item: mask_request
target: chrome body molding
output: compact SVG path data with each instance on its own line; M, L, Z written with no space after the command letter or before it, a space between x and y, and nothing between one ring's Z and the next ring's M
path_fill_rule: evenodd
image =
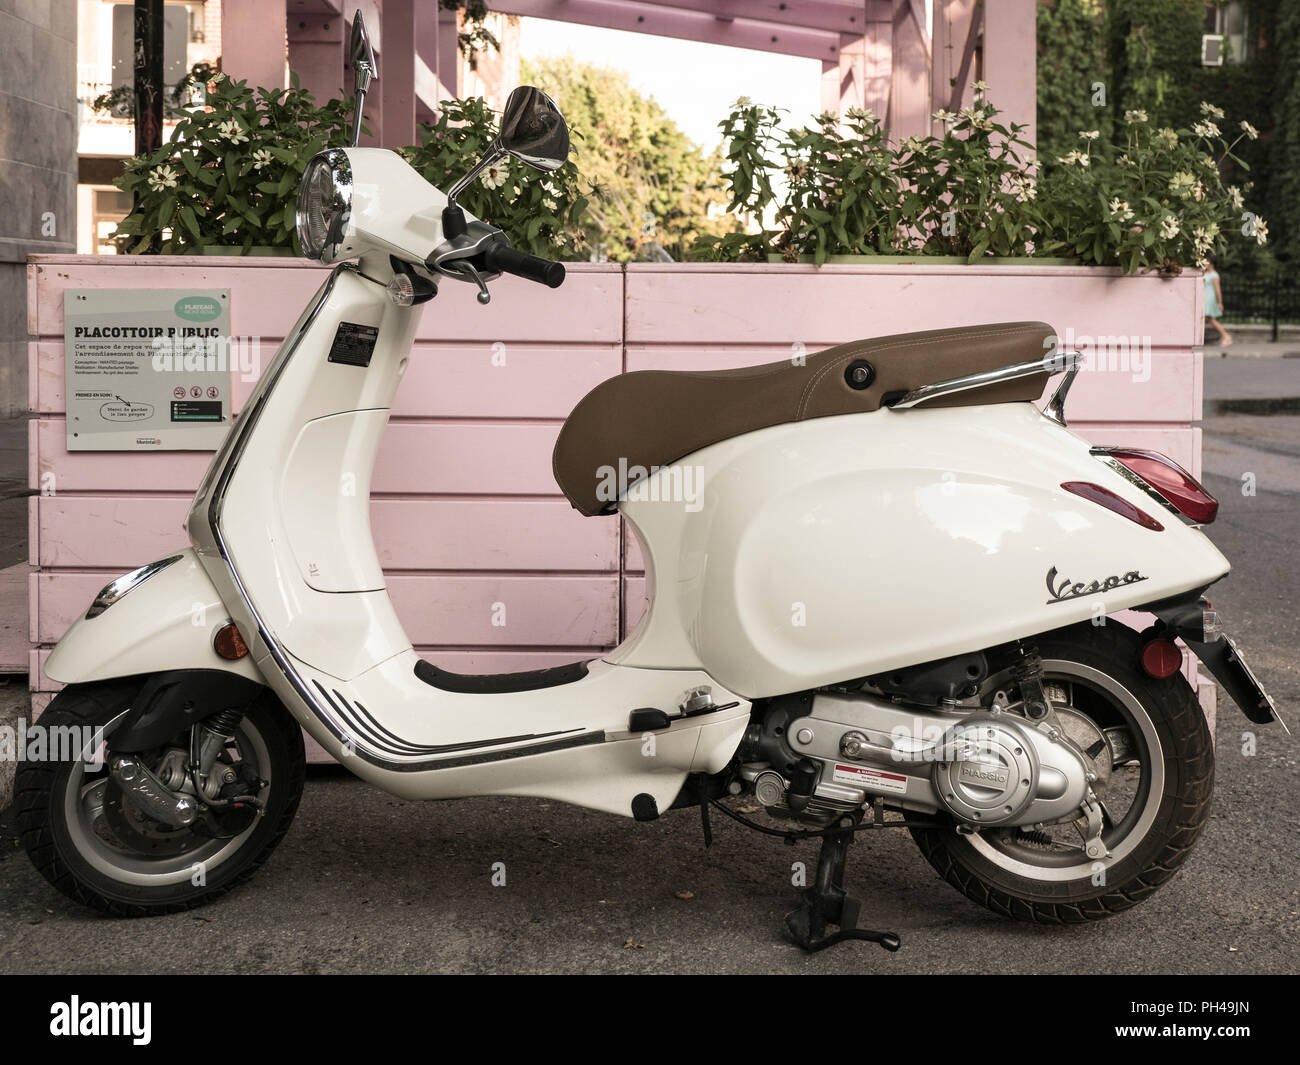
M137 586L160 571L181 560L183 555L175 554L165 558L149 563L117 578L108 584L98 593L84 616L88 620L97 617Z

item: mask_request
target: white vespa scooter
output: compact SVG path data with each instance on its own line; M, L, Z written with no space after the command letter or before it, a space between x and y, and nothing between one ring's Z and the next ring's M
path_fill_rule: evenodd
M445 196L386 149L326 150L307 166L297 206L303 251L335 267L289 334L198 488L188 523L193 546L109 583L48 658L47 675L66 684L41 723L97 729L78 759L23 765L17 785L22 840L41 873L73 899L120 916L168 913L214 898L250 876L289 828L305 781L302 728L355 774L403 798L534 795L650 821L674 806L714 809L776 836L824 838L817 877L786 926L806 950L857 937L897 949L896 935L856 929L859 905L842 891L845 849L858 830L907 826L933 866L962 892L1002 914L1047 923L1105 918L1149 896L1186 858L1208 816L1214 771L1211 735L1182 669L1181 637L1254 722L1275 721L1274 709L1201 596L1230 566L1197 526L1212 520L1218 504L1183 470L1159 454L1089 447L1064 427L1063 402L1079 364L1054 348L1051 328L1031 321L862 340L790 362L730 372L628 374L602 383L573 410L554 448L558 484L582 514L621 514L640 541L654 590L644 618L623 644L591 662L498 677L453 675L417 657L391 605L369 527L368 476L423 308L444 278L486 287L503 272L558 287L564 266L514 251L497 228L464 215L454 197L488 163L508 153L544 171L561 165L569 150L565 120L542 92L522 87L510 96L492 154ZM752 794L782 828L754 824L722 800ZM374 65L362 30L353 44L361 94ZM1103 616L1127 608L1154 615L1143 633ZM680 485L691 470L705 487L700 505L683 505ZM1053 372L1067 374L1044 413L1032 405ZM640 468L641 479L610 491L608 471ZM343 474L356 475L358 491L340 492Z

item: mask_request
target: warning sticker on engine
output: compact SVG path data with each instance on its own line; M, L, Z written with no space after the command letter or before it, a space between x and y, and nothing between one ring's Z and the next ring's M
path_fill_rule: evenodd
M882 791L905 794L907 790L907 776L862 766L848 765L836 763L833 770L833 782L875 791Z

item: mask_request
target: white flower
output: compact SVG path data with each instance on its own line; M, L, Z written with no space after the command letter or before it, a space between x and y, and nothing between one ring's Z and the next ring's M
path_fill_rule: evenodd
M904 149L914 153L922 150L924 146L922 140L918 137L914 135L907 138L903 145Z
M233 119L220 124L218 128L218 134L233 144L237 144L247 142L249 138L243 129Z
M958 116L952 112L942 109L933 114L933 119L947 124L951 124L957 120Z
M1157 131L1155 138L1162 146L1169 148L1176 147L1179 139L1176 131L1172 128L1164 127Z
M1254 234L1259 245L1263 245L1267 243L1268 227L1266 221L1261 217L1255 215L1254 222Z
M845 118L852 120L857 120L865 122L871 122L875 120L874 111L869 108L865 109L854 107L849 107L845 113Z
M1203 100L1200 105L1201 114L1216 119L1223 119L1225 114L1222 109L1208 103Z
M1240 210L1244 205L1244 197L1239 187L1235 186L1230 186L1227 191L1234 210Z
M1201 137L1207 138L1221 135L1219 128L1213 121L1205 121L1194 124L1192 128L1194 133Z
M791 162L785 169L785 174L788 181L792 184L799 184L806 180L809 175L809 167L807 163L796 159Z
M507 176L507 170L505 166L500 164L493 164L485 169L481 176L482 181L488 188L499 188L504 184Z
M1116 161L1117 165L1127 167L1137 165L1126 153L1118 157Z
M1134 217L1134 213L1127 202L1123 201L1116 197L1110 203L1110 209L1114 220L1122 223L1129 221Z
M1240 124L1240 128L1251 141L1256 140L1259 136L1259 131L1246 120L1242 120Z
M1184 170L1176 173L1170 178L1169 185L1170 192L1182 198L1186 198L1191 194L1196 183L1195 175Z
M1197 181L1192 190L1192 198L1197 202L1203 202L1206 198L1207 194L1207 190L1203 182Z
M737 110L749 108L753 106L753 101L748 96L739 96L731 106L733 110Z
M543 199L542 204L548 211L554 212L557 208L557 201L548 197Z
M1078 162L1081 167L1086 168L1090 166L1090 155L1085 153L1081 153L1078 158Z
M1165 239L1171 239L1179 234L1180 228L1176 219L1171 215L1166 215L1161 224L1160 233L1161 237Z
M259 149L254 152L253 159L253 170L260 170L269 165L273 162L273 155L269 149Z
M1149 117L1146 111L1141 109L1126 110L1124 117L1124 121L1128 124L1145 123L1149 121Z
M1091 141L1095 140L1099 138L1099 130L1092 130L1090 131L1079 131L1079 137L1086 140Z
M148 177L148 184L151 190L157 192L167 188L177 188L178 173L170 165L164 165L155 169Z
M1080 153L1076 151L1071 151L1066 156L1058 157L1056 162L1068 166L1073 165L1079 161Z

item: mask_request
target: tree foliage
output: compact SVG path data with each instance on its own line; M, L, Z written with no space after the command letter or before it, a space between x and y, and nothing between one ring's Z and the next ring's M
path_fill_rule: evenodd
M687 137L654 99L634 89L625 71L588 65L567 57L522 63L522 81L537 85L554 98L570 123L583 134L575 144L579 171L592 188L591 200L583 219L590 245L614 261L654 256L657 244L678 260L700 235L726 233L734 224L722 215L723 199L717 154L708 155Z

